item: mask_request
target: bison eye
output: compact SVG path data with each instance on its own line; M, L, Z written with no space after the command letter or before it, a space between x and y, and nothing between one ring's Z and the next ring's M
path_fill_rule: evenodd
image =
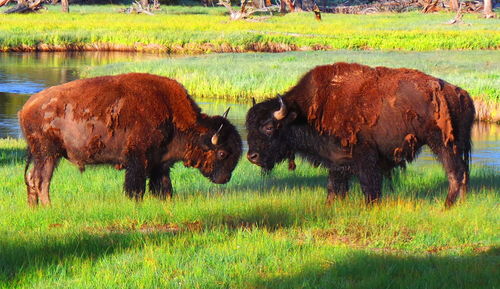
M273 134L274 130L274 126L272 124L268 124L263 127L263 129L265 134L269 136Z
M225 151L220 150L218 151L217 152L217 158L220 160L225 159L227 157L228 153Z

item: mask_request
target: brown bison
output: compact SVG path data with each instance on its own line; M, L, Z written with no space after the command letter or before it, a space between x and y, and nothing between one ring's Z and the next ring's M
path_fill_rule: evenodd
M174 162L183 161L185 166L198 168L203 175L215 183L222 184L228 182L241 154L241 138L233 125L225 117L204 115L200 109L180 84L173 79L147 74L132 73L115 76L108 76L79 80L49 88L30 97L19 113L19 120L28 145L28 159L25 171L25 180L28 192L28 203L32 206L37 205L39 199L44 206L50 203L49 188L53 172L61 156L76 164L82 171L87 164L111 164L126 170L124 189L128 196L137 200L142 199L145 189L146 178L149 178L149 188L153 195L163 199L172 195L172 188L169 172ZM34 165L31 171L26 174L32 160Z
M469 159L471 151L471 130L475 113L473 102L466 91L444 81L415 70L380 67L373 68L359 64L337 63L331 65L319 66L306 73L300 81L283 96L275 98L256 104L249 110L246 121L249 149L247 157L252 162L270 171L276 163L292 158L297 153L316 165L320 164L329 169L327 202L344 197L349 189L349 182L352 176L357 176L368 204L381 198L382 176L389 175L393 168L400 167L413 160L423 145L428 145L444 166L449 182L449 191L445 206L450 207L459 195L466 195L469 178Z

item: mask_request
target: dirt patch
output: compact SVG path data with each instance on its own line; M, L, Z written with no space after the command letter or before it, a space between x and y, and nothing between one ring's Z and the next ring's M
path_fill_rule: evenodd
M457 250L461 250L469 248L475 253L485 253L495 248L492 246L484 246L481 244L461 244L463 245L451 246L432 246L428 248L427 248L426 252L432 254L436 254L444 251Z
M90 233L123 234L134 233L151 234L166 233L175 234L183 232L199 232L203 230L203 226L202 222L198 221L192 222L185 222L180 224L172 223L142 223L140 224L136 221L131 221L133 222L122 224L114 224L104 227L88 227L84 230Z

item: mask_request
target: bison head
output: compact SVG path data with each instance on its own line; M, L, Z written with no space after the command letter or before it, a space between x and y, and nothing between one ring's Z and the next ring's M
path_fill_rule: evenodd
M241 138L235 127L226 119L228 110L223 116L211 116L202 115L201 121L201 126L207 129L204 133L193 135L193 139L186 149L184 158L186 166L191 166L199 169L202 174L213 182L218 184L222 184L226 183L230 180L232 172L236 166L241 156L242 150L242 143Z
M275 164L293 156L294 153L287 138L289 131L289 125L297 118L297 113L288 109L280 96L254 105L248 112L246 122L246 126L248 133L248 142L249 150L247 156L250 162L260 166L266 171L272 170Z

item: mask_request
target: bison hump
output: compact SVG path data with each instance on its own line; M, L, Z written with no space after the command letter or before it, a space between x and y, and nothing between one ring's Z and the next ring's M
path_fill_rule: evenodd
M317 129L322 134L326 134L335 136L339 138L342 146L348 147L357 143L357 134L363 126L372 126L376 124L382 105L382 96L378 89L377 76L377 72L370 67L356 64L338 63L337 64L318 67L312 71L311 79L314 89L310 95L312 95L311 103L308 105L307 116L309 123Z

